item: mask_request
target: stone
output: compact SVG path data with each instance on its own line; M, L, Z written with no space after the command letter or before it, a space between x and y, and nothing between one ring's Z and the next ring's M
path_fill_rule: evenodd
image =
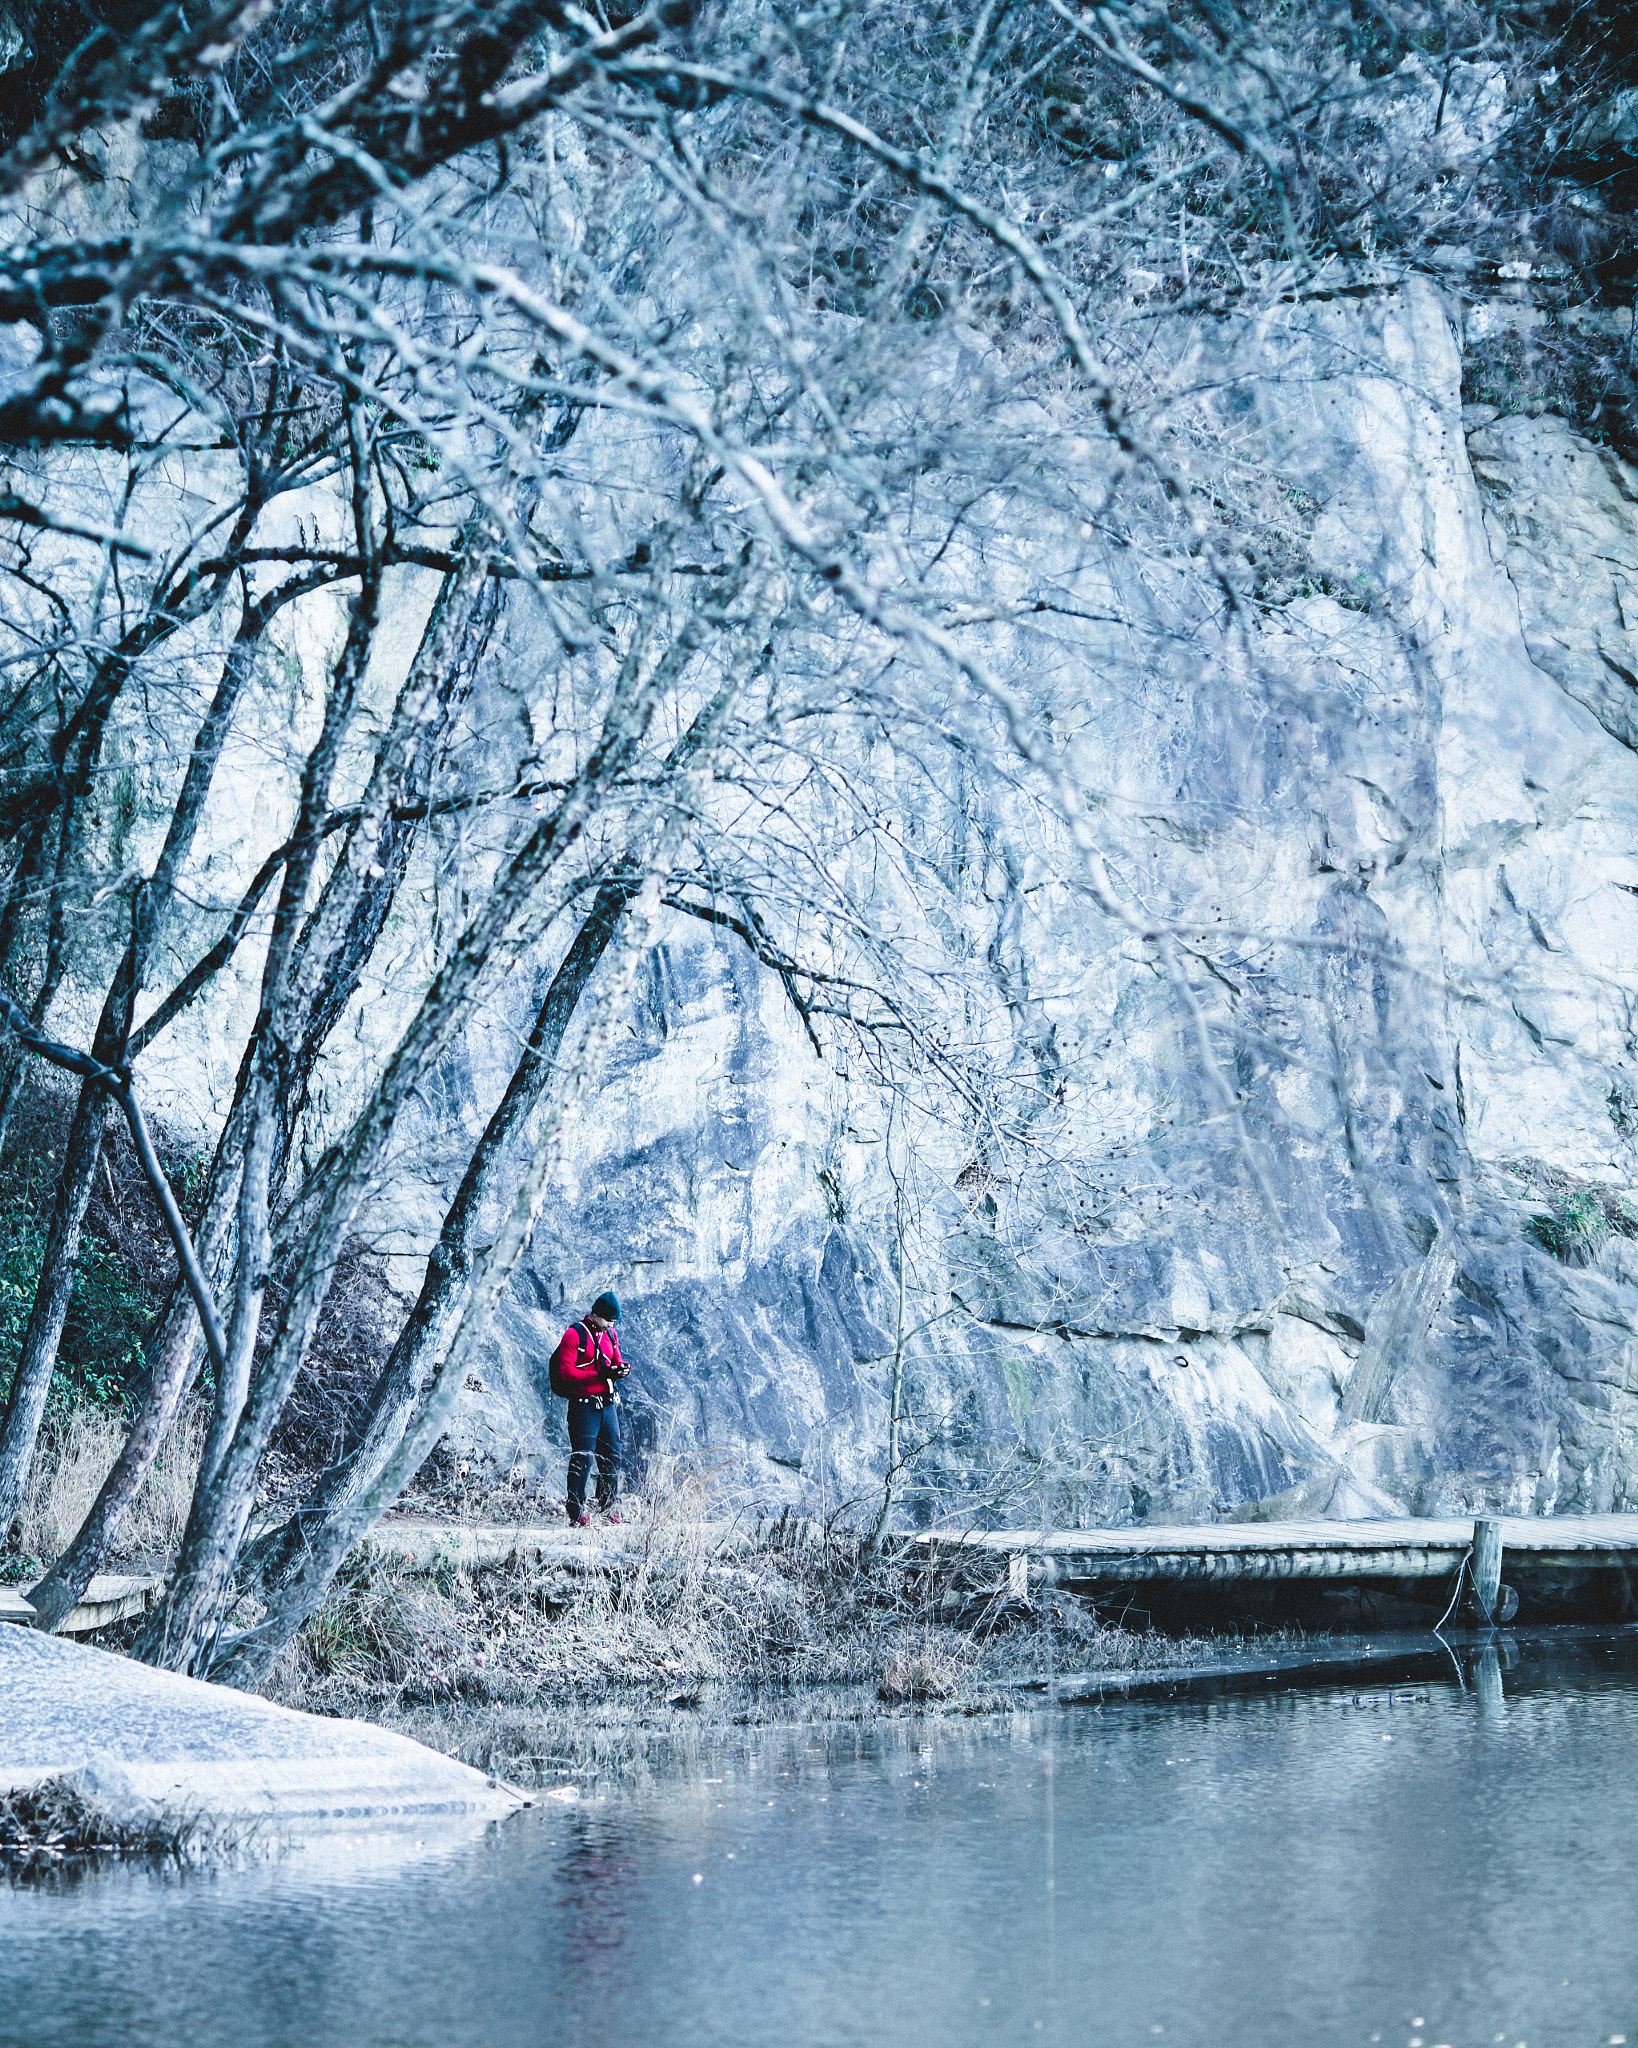
M1521 630L1531 661L1588 709L1623 746L1638 747L1638 474L1609 449L1585 440L1553 414L1496 418L1470 437L1468 450L1485 502L1486 533L1518 603Z
M22 1789L56 1777L70 1778L85 1795L123 1817L175 1813L226 1821L307 1822L425 1816L500 1816L527 1802L510 1788L411 1740L365 1723L307 1715L240 1692L154 1669L111 1653L16 1627L0 1629L0 1790Z
M459 1398L451 1430L459 1452L555 1492L568 1449L546 1362L564 1327L608 1284L622 1294L633 1465L710 1476L736 1508L866 1516L880 1495L903 1258L914 1469L902 1516L1105 1522L1320 1513L1596 1512L1638 1504L1638 1265L1619 1231L1562 1262L1533 1231L1538 1169L1617 1195L1638 1185L1638 686L1638 477L1555 419L1461 407L1462 333L1541 317L1528 286L1467 311L1426 277L1284 311L1255 334L1217 339L1223 446L1313 508L1301 578L1228 630L1208 575L1187 561L1096 568L1098 603L996 651L1006 682L1027 703L1080 676L1074 770L1096 800L1099 855L1132 917L1106 918L1029 802L987 798L953 826L935 916L969 944L975 992L1011 1020L1013 1070L1049 1082L1036 1169L994 1156L953 1116L924 1161L915 1221L897 1244L884 1101L859 1063L819 1059L779 982L722 932L677 915L661 931L531 1250ZM555 957L548 947L514 975L422 1093L361 1229L406 1294ZM340 1031L302 1145L315 1158L393 1042L426 968L433 915L409 898ZM209 1132L230 1090L255 977L243 964L177 1025L152 1065L155 1106ZM272 836L289 796L250 735L228 764L203 843L201 900L232 901L249 839ZM302 666L330 645L317 609L288 676L262 679L262 715L288 729L312 714ZM1463 74L1464 136L1492 120L1496 74ZM393 607L407 660L430 588L407 577ZM1438 81L1415 69L1393 85L1418 120ZM1009 561L1053 559L1062 536L1023 531ZM1171 966L1138 935L1154 922L1180 935Z
M1314 560L1362 602L1302 597L1260 626L1265 677L1197 717L1181 697L1139 719L1145 679L1122 672L1088 714L1119 804L1104 811L1107 855L1150 875L1150 902L1262 930L1198 986L1215 1046L1241 1045L1235 1115L1220 1126L1175 993L1062 897L1025 928L1038 978L1063 990L1050 1019L1069 1071L1078 1163L1114 1218L1091 1229L1045 1208L939 1208L938 1338L915 1348L915 1410L934 1421L906 1512L1036 1518L1039 1485L1069 1522L1264 1515L1594 1511L1638 1505L1638 1270L1617 1234L1576 1272L1536 1243L1514 1165L1533 1159L1608 1190L1633 1187L1638 1129L1638 887L1626 563L1638 543L1633 472L1556 421L1462 412L1458 329L1437 290L1415 282L1295 325L1257 403L1268 456L1318 499ZM680 922L665 934L629 1039L576 1151L573 1184L545 1220L458 1425L463 1440L552 1475L563 1453L560 1410L544 1391L548 1348L597 1287L614 1282L627 1303L628 1411L641 1453L713 1464L749 1501L833 1508L879 1486L894 1299L878 1110L820 1069L775 985L728 944Z

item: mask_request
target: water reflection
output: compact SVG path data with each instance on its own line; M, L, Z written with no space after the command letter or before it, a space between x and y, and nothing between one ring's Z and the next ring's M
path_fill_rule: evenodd
M0 1894L0 2041L45 2048L131 2042L361 2048L662 2043L793 2048L846 2043L1333 2043L1503 2048L1638 2038L1638 1968L1631 1901L1638 1844L1638 1641L1624 1630L1555 1644L1507 1635L1324 1687L1021 1713L1003 1720L777 1732L711 1746L672 1779L543 1806L469 1844L386 1865L292 1862L166 1881L115 1874L70 1895Z

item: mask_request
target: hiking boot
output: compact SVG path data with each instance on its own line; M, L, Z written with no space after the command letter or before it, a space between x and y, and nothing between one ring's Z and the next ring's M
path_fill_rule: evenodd
M586 1527L590 1525L591 1518L589 1512L582 1512L576 1517L570 1517L575 1527Z
M622 1517L618 1511L610 1509L605 1518L608 1523L615 1524L622 1524Z

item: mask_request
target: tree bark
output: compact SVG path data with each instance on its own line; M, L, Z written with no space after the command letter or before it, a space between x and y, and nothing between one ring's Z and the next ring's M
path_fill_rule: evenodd
M891 1372L887 1458L882 1504L864 1545L865 1556L879 1557L891 1522L901 1463L901 1431L903 1382L906 1336L906 1259L904 1191L901 1184L896 1190L895 1225L898 1274L895 1343Z

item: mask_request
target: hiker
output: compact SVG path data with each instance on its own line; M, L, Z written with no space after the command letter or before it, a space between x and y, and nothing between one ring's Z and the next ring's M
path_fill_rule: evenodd
M588 1481L594 1460L597 1467L596 1504L612 1523L621 1519L616 1509L621 1451L618 1383L630 1370L621 1355L615 1327L621 1313L618 1297L611 1291L600 1294L583 1320L567 1329L553 1358L550 1378L554 1393L567 1400L571 1454L568 1467L567 1512L570 1525L585 1527L591 1520L585 1504Z

